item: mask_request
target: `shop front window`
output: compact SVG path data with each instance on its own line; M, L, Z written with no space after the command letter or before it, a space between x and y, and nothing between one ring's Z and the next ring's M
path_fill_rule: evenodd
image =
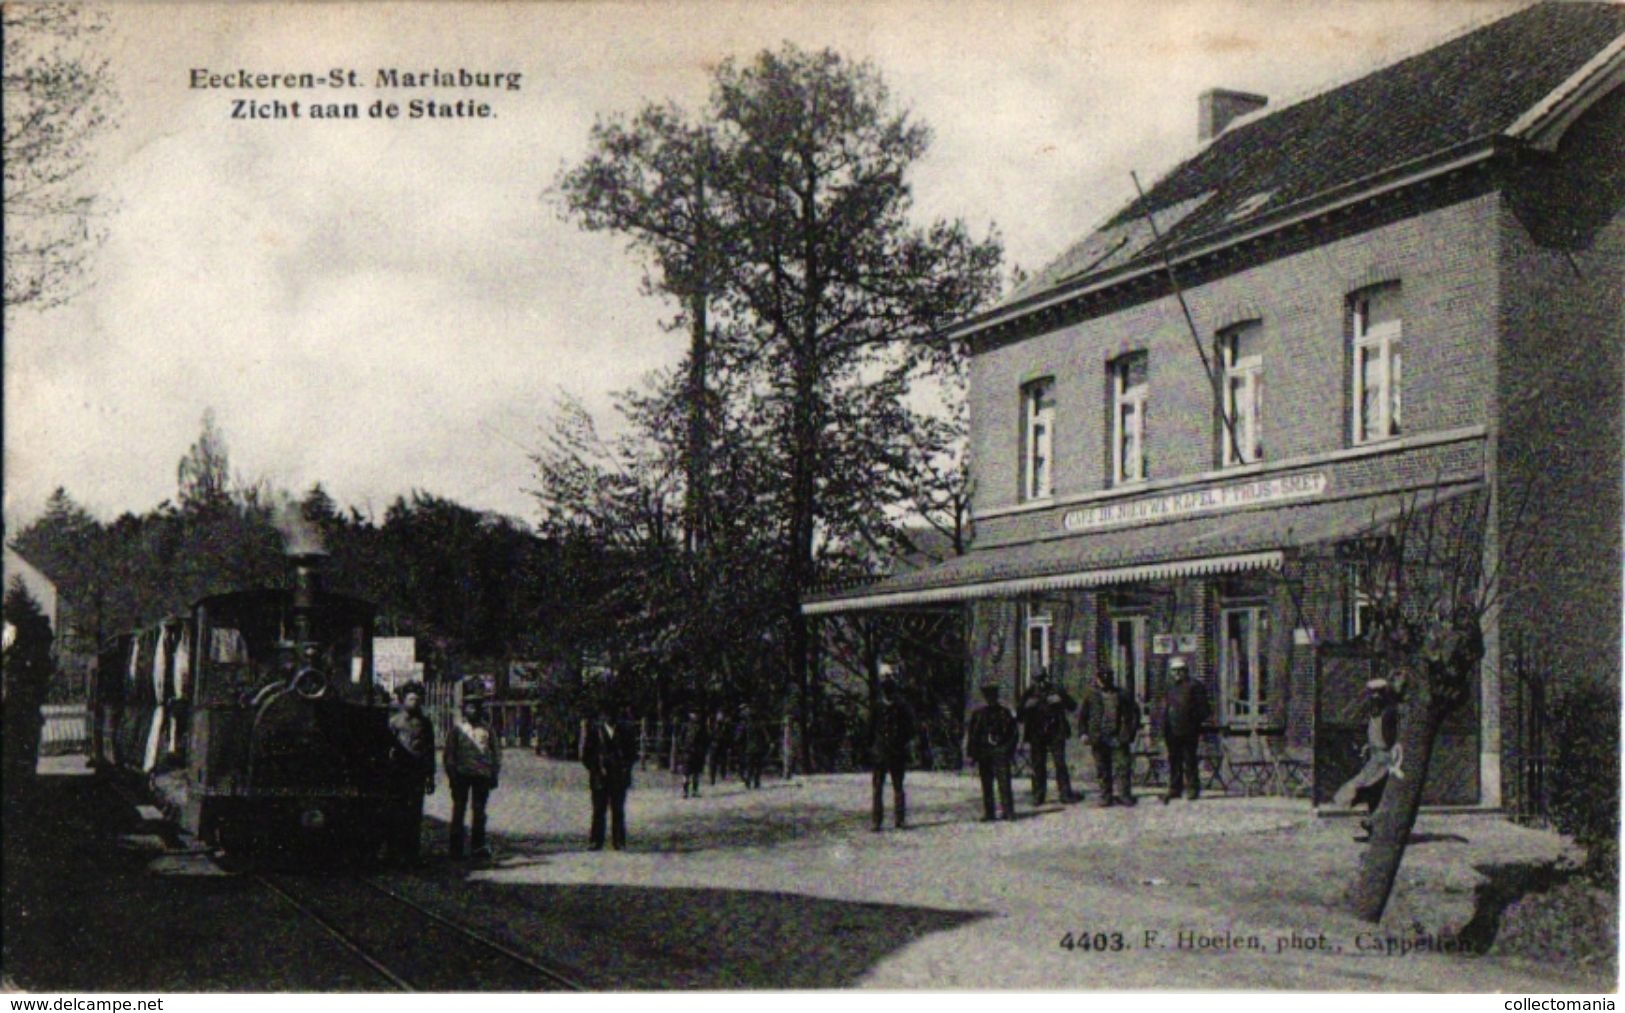
M1349 640L1363 639L1376 628L1376 608L1380 598L1394 593L1391 581L1378 587L1366 567L1351 564L1348 568L1347 586L1346 633Z
M1268 665L1268 609L1264 606L1247 605L1222 609L1220 617L1219 660L1222 682L1221 686L1226 723L1250 727L1268 722L1273 713L1275 688L1272 683Z

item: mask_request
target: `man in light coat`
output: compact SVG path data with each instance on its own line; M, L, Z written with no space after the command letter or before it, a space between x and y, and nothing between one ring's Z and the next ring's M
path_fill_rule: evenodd
M444 765L452 794L452 812L450 834L450 855L459 859L464 853L465 814L472 801L472 844L474 857L490 857L486 841L486 811L488 795L498 787L501 763L501 745L486 719L484 698L475 691L465 690L461 713L452 725L445 745Z

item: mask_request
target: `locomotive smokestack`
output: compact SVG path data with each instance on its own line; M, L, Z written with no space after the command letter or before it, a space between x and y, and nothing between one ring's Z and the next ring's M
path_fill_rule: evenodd
M327 556L326 552L312 551L298 552L289 555L293 571L292 577L293 603L294 608L300 610L309 610L315 608L317 595L321 589L322 581L321 569Z
M312 640L311 617L316 607L318 594L321 589L321 570L328 553L318 551L305 551L288 554L292 568L292 603L295 628L295 639L302 643Z

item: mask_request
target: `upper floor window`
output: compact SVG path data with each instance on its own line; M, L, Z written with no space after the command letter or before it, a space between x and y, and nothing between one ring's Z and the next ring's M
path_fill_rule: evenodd
M1148 357L1146 352L1138 352L1118 358L1110 364L1112 421L1111 431L1112 471L1113 484L1123 484L1141 481L1148 477L1149 465L1145 442L1148 395Z
M1223 371L1222 408L1225 417L1220 420L1221 461L1226 466L1255 462L1263 457L1262 428L1263 375L1262 370L1262 325L1255 321L1227 329L1219 335L1219 359Z
M1053 380L1048 378L1034 381L1024 386L1022 392L1023 442L1022 481L1022 498L1030 500L1049 498L1053 491L1053 473L1055 402Z
M1399 284L1388 284L1360 291L1350 298L1353 381L1352 414L1352 443L1361 444L1396 437L1402 432L1401 369L1402 359L1400 289Z

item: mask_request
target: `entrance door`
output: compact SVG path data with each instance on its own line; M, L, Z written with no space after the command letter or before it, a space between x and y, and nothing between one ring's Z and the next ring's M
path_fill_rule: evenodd
M1117 686L1131 689L1144 712L1150 693L1147 672L1148 618L1143 615L1111 617L1110 627L1109 661Z
M1049 671L1052 660L1053 617L1048 611L1039 611L1034 607L1029 607L1026 626L1025 662L1020 676L1021 682L1017 687L1016 700L1018 704L1028 688L1037 678L1040 673Z

